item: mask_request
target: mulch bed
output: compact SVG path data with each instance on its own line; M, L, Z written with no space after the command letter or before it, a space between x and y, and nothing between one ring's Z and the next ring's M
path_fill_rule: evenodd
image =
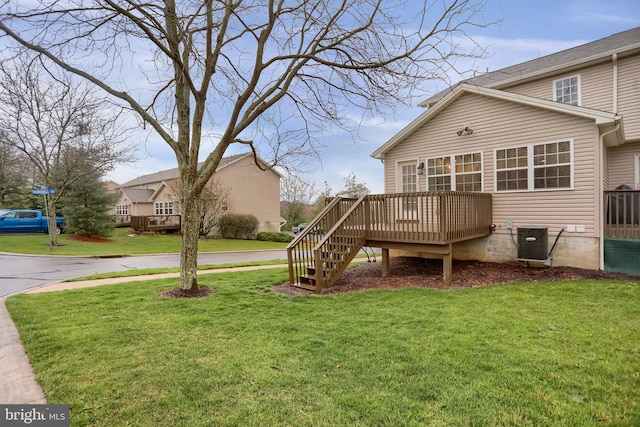
M212 294L212 289L204 286L200 286L196 292L193 292L188 290L184 290L180 288L176 288L168 290L161 291L157 293L158 297L170 298L174 299L181 298L197 298L204 297L208 296Z
M94 236L69 235L69 239L72 240L95 243L109 243L110 241L111 240L105 238Z
M453 261L453 276L451 285L444 285L442 278L442 260L407 257L395 257L390 260L389 276L382 277L380 262L365 263L355 268L346 270L333 287L323 290L322 294L336 294L375 289L427 288L446 290L519 282L553 281L583 279L611 279L640 281L640 275L632 275L568 267L543 267L526 266L517 262L503 263L495 263L475 261ZM313 292L285 284L271 288L274 292L292 296L313 294Z

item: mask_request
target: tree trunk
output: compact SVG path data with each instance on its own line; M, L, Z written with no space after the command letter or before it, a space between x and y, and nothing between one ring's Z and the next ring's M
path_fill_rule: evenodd
M48 222L48 229L50 245L53 246L58 246L57 224L56 217L56 211L54 202L53 197L47 197L47 209L49 217Z
M198 291L197 275L198 237L199 239L200 219L197 200L188 196L186 191L183 197L182 216L182 237L181 262L180 289L188 291L194 292Z

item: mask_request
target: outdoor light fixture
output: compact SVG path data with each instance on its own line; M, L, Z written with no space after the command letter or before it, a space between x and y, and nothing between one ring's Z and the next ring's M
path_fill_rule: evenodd
M458 136L462 136L463 134L470 135L473 133L473 129L467 126L460 130L456 132Z
M420 162L417 168L418 175L422 175L424 174L425 166L424 162Z

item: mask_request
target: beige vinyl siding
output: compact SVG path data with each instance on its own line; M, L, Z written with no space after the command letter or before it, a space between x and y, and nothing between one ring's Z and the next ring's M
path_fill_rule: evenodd
M466 94L460 98L393 149L385 157L385 183L387 192L395 192L395 166L398 161L416 159L423 161L426 157L475 152L481 151L483 155L483 185L486 192L494 192L494 149L572 139L574 155L574 190L494 193L493 204L494 222L500 227L497 232L508 232L504 227L506 219L512 220L515 227L530 225L548 226L553 233L569 224L586 226L586 233L580 233L581 238L596 235L595 226L597 222L595 160L594 149L598 144L597 127L589 120L477 95ZM473 135L457 136L456 131L467 125L473 129ZM419 190L425 190L425 175L419 177Z
M581 78L581 82L582 106L610 112L615 112L615 108L613 104L614 84L614 65L610 62L584 69L580 72Z
M608 190L613 190L620 185L624 184L634 188L636 184L635 179L635 167L636 155L640 155L640 142L636 143L626 144L616 147L609 148L608 162L609 178Z
M176 200L175 193L166 186L162 186L162 187L154 199L152 204L153 206L153 214L156 215L156 203L163 203L163 210L165 203L171 203L172 214L181 214L179 206L180 203ZM171 186L176 185L177 188L179 184L166 183Z
M536 81L513 87L507 88L508 91L521 94L545 99L554 100L554 82L557 80L567 78L574 76L579 76L580 82L580 96L581 102L580 106L611 112L615 112L613 105L613 64L608 62L581 69L546 77Z
M243 214L254 214L260 223L259 231L279 231L280 217L280 196L279 175L271 170L262 171L255 164L252 156L247 156L219 170L215 175L225 187L229 187L230 193L228 201L232 212ZM266 223L271 223L272 230L267 230Z
M640 141L640 54L632 57L622 59L618 61L618 109L617 113L623 115L623 120L625 137L627 141Z
M640 141L640 54L617 59L617 71L612 60L611 61L560 74L545 77L535 81L505 88L507 91L540 98L553 100L553 81L575 75L580 75L581 106L611 112L617 113L623 116L624 132L627 141ZM617 74L617 100L614 101L614 74Z

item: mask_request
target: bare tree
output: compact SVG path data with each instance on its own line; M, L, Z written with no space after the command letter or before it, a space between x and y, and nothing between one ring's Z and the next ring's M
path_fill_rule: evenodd
M30 176L23 157L13 146L2 142L7 139L0 135L0 208L4 207L8 199L15 198L22 193L23 189L27 186Z
M297 149L287 145L285 153L302 154L328 125L352 129L352 110L378 112L411 98L420 81L445 78L461 57L476 57L477 47L467 33L482 6L469 0L346 0L342 1L322 0L295 1L275 0L64 0L36 0L28 2L6 0L0 11L0 31L21 45L39 53L66 70L83 76L132 108L175 152L182 184L184 216L180 287L187 290L197 291L198 198L231 143L247 144L256 152L273 121L282 129L289 127L303 130ZM202 142L211 143L211 149L198 166ZM259 157L281 159L278 145L271 156L261 152ZM471 49L462 49L464 40L470 41Z
M281 179L280 186L280 194L282 210L281 214L288 224L293 225L303 221L305 212L308 210L312 200L316 194L315 185L307 182L292 173L289 173Z
M218 178L214 175L204 187L198 200L198 207L200 223L200 227L199 236L204 237L209 236L217 225L221 217L233 209L233 205L230 201L231 190L222 184ZM180 182L175 182L169 186L178 201L184 198ZM176 208L178 212L182 213L181 204L179 202Z
M49 215L55 218L57 205L70 185L87 174L103 173L117 163L126 160L127 151L122 142L122 130L117 126L118 110L105 109L105 100L97 97L85 83L80 84L71 80L68 76L52 76L36 61L23 56L0 64L0 133L3 145L11 147L21 153L36 168L38 183L54 189L55 193L49 195L47 202ZM49 227L53 245L57 245L56 222L50 220ZM81 166L86 164L94 165L89 169Z

